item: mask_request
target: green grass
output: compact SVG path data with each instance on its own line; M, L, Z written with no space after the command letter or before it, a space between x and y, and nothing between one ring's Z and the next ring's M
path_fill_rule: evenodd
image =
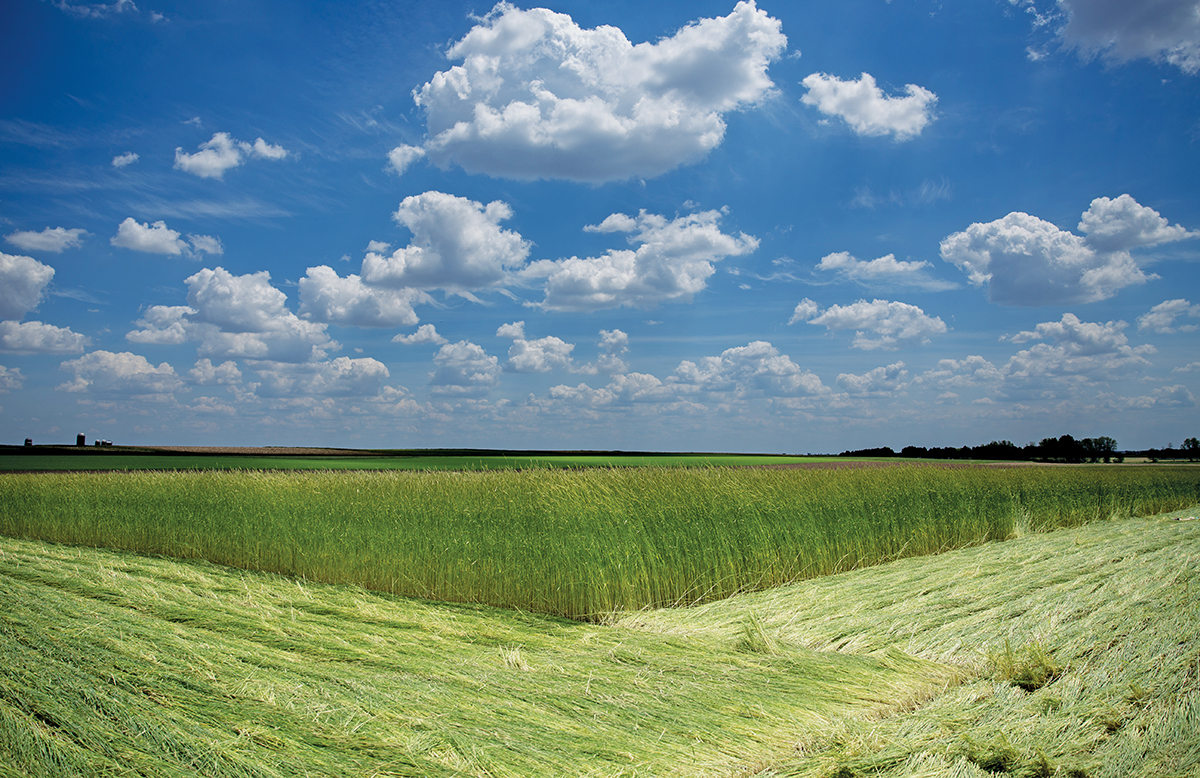
M0 474L0 534L190 558L435 600L504 606L583 619L601 619L614 612L705 601L908 556L920 556L1049 528L1071 526L1114 516L1154 513L1197 502L1200 468L1029 467L987 468L895 466L869 469L791 470L653 468L484 472L188 472Z
M1183 778L1200 774L1200 523L1156 518L1107 521L824 577L685 609L647 610L592 624L478 606L440 604L191 562L0 537L0 776L292 776L730 776L984 778L995 775ZM1021 666L1050 662L1058 672L1031 692L1012 682Z

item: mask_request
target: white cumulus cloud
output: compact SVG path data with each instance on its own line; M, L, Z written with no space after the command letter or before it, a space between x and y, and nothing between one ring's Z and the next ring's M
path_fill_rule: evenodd
M1178 226L1172 227L1154 210L1137 204L1128 194L1114 199L1096 198L1078 224L1083 236L1060 229L1049 222L1018 211L990 223L977 223L944 239L940 246L942 259L959 267L975 286L988 285L989 300L1004 305L1030 306L1084 303L1107 299L1126 286L1143 283L1157 276L1145 274L1129 250L1197 236Z
M86 336L73 332L68 328L59 327L37 321L24 322L8 321L0 321L0 352L20 354L65 354L82 352L92 341Z
M55 273L53 268L27 256L11 255L0 252L0 320L19 320L41 302L45 288L49 284Z
M1118 252L1200 236L1198 232L1190 232L1180 225L1170 226L1168 221L1153 209L1139 204L1127 193L1113 199L1102 197L1094 199L1078 224L1079 231L1085 234L1087 244L1098 252Z
M24 377L19 368L10 368L0 365L0 393L20 389L23 385Z
M205 268L185 280L189 287L188 306L151 306L137 323L140 328L125 335L129 341L140 343L167 343L198 342L200 356L223 358L240 358L286 362L322 361L328 351L341 347L326 334L327 323L303 320L286 308L286 294L270 285L270 275L265 271L237 276L220 267L213 269Z
M1122 321L1111 321L1102 324L1082 321L1075 314L1065 313L1059 322L1046 322L1038 324L1034 330L1021 332L1005 339L1010 342L1020 344L1035 340L1049 340L1057 342L1071 355L1089 355L1114 352L1127 344L1128 340L1122 331L1128 326Z
M613 374L619 374L627 371L628 367L623 358L629 350L629 338L628 334L619 329L599 331L601 339L598 344L600 353L595 367L598 373Z
M1011 357L1004 369L1007 378L1035 383L1047 380L1072 380L1079 376L1093 375L1103 379L1143 370L1151 364L1145 357L1156 352L1152 345L1131 346L1123 331L1127 325L1122 321L1111 321L1104 323L1086 322L1067 312L1060 321L1039 323L1034 330L1021 332L1007 339L1015 343L1041 341Z
M571 353L576 346L551 335L538 339L528 340L522 338L516 339L508 351L508 360L504 366L505 370L521 373L540 373L549 372L554 369L573 369Z
M388 157L389 161L388 168L397 175L402 175L412 163L424 157L426 153L424 149L420 147L402 144L389 152Z
M791 318L788 323L789 325L801 321L807 321L819 314L819 305L809 298L804 298L796 305Z
M871 396L876 397L896 394L906 387L907 372L903 360L892 364L875 368L862 375L842 373L837 376L836 382L846 393L861 396Z
M937 97L933 92L914 84L905 85L905 97L886 97L870 74L864 72L857 81L847 81L822 73L811 74L800 83L809 90L801 99L805 104L814 106L824 114L841 118L859 135L868 136L892 135L898 141L908 140L920 134L932 119Z
M930 317L919 307L901 302L876 299L870 302L860 300L847 306L833 305L821 314L808 319L809 324L825 326L829 331L856 330L852 347L867 350L894 350L901 347L927 343L932 335L947 332L946 324L938 317Z
M146 223L139 223L132 217L127 217L119 226L117 234L109 241L112 245L142 252L178 256L188 249L187 243L181 239L180 233L167 227L165 221L158 221L152 224Z
M460 341L456 343L443 345L434 358L435 370L429 375L433 394L465 396L483 396L498 382L501 369L498 358L487 354L483 348L468 341Z
M523 320L501 325L496 332L496 336L514 339L524 339L525 335L524 326L525 322Z
M142 356L127 352L116 353L101 350L61 363L60 370L73 373L76 379L57 388L64 391L98 393L108 395L124 395L147 399L162 399L184 387L183 381L177 376L172 366L165 362L155 367Z
M767 341L754 341L745 346L727 349L718 357L702 357L699 362L682 361L668 380L669 384L684 392L730 393L736 395L751 393L769 396L792 397L824 394L830 391L815 374L802 368Z
M310 397L376 397L385 387L384 381L390 376L386 366L372 358L357 358L339 357L329 361L301 364L272 363L267 366L259 366L255 371L262 382L256 393L261 397L305 396Z
M1181 331L1191 332L1199 328L1194 324L1175 325L1176 317L1185 316L1191 318L1200 318L1200 305L1193 305L1188 300L1180 298L1166 301L1155 306L1146 314L1138 318L1138 331L1148 329L1165 334Z
M369 251L362 264L362 278L367 284L392 288L407 287L424 290L443 289L449 292L467 295L471 292L504 285L509 279L509 271L523 264L529 253L529 244L516 232L503 229L498 225L513 215L507 204L496 200L486 205L465 198L434 191L404 198L393 218L413 233L413 241L388 256Z
M125 335L127 340L134 343L166 345L177 345L189 341L189 317L197 313L196 309L186 306L170 306L156 305L148 307L135 324L142 329L131 331Z
M900 261L890 254L868 261L859 260L847 252L838 252L824 256L815 268L819 271L835 273L838 277L868 286L903 286L933 291L956 288L956 284L939 280L931 276L928 271L932 264L925 261Z
M41 251L59 253L68 248L77 248L81 246L83 236L88 234L85 229L47 228L40 232L28 231L17 231L5 236L6 241L26 251Z
M188 239L192 246L193 253L206 253L214 255L224 255L224 250L223 245L217 237L205 235L197 235L189 234Z
M725 129L722 114L763 101L773 88L766 69L787 47L780 23L748 1L739 3L728 16L696 21L658 42L633 45L616 26L581 29L570 16L541 8L523 10L503 1L446 52L449 58L463 63L438 73L413 94L417 104L426 110L428 140L424 150L437 165L457 164L469 172L522 179L555 178L595 182L652 176L699 159L722 142Z
M415 289L407 288L392 289L368 286L357 274L342 278L332 268L325 265L307 268L306 277L299 280L300 300L300 315L314 321L361 327L380 327L413 326L419 321L413 308L414 304L427 300L427 295Z
M197 361L192 370L188 371L188 376L191 381L200 385L235 385L240 383L242 379L242 373L237 367L236 363L230 360L214 366L210 359L204 358Z
M393 337L392 342L399 343L406 345L417 345L428 344L442 345L448 343L448 340L437 332L435 326L431 324L424 324L419 327L416 332L409 335L397 335Z
M181 146L175 149L175 168L202 178L222 179L227 170L240 166L246 158L256 158L272 160L284 159L288 154L287 150L279 146L268 143L260 137L252 144L235 140L228 133L218 132L209 140L199 145L199 151L189 154L184 152Z
M638 246L633 250L610 250L601 258L544 260L530 264L524 275L530 278L545 276L545 300L538 306L549 310L586 311L620 307L651 308L665 302L691 300L692 296L706 288L707 280L715 271L714 263L727 257L747 254L757 249L759 240L744 233L734 236L721 232L718 224L722 213L716 210L693 213L671 220L642 210L637 217L614 213L598 225L587 226L585 230L595 232L627 232L629 242Z
M139 160L139 154L132 152L128 152L120 155L114 156L111 163L114 168L123 168L136 162Z
M179 232L169 228L163 220L152 223L139 223L132 217L128 217L119 225L117 234L110 240L111 245L141 252L175 256L182 255L195 258L202 253L221 255L225 252L218 237L204 235L188 235L188 240L184 240Z
M1003 381L1003 372L988 360L978 355L971 355L961 360L949 359L938 360L936 369L928 371L917 378L918 382L929 383L942 388L959 388L994 387Z

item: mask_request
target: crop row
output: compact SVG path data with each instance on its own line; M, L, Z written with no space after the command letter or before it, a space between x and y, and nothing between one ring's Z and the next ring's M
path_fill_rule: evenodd
M187 558L436 600L492 604L579 618L598 618L615 611L689 604L872 564L1118 516L1171 510L1200 502L1200 469L1185 467L958 467L899 465L893 467L831 470L681 469L599 469L579 471L454 472L183 472L0 474L0 534Z

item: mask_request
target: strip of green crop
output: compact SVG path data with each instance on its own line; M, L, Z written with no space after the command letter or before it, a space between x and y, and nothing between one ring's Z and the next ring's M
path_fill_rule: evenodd
M1197 503L1200 492L1200 469L1185 467L1056 467L960 468L899 466L858 470L644 469L481 472L209 472L0 475L0 534L190 558L436 600L488 604L587 619L654 606L694 603L904 557L930 554L1048 528L1071 526L1116 516L1156 513Z
M425 454L350 454L335 456L294 455L286 456L263 456L243 454L170 454L130 453L100 449L86 449L61 453L28 453L16 448L0 454L0 472L89 471L186 470L491 470L606 467L689 467L794 465L798 463L835 462L846 465L847 460L833 457L795 457L766 455L716 454L679 455L661 454L508 454L501 452L483 455Z

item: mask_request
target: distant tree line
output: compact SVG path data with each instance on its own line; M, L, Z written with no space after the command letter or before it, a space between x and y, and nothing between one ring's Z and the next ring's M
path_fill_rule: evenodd
M868 457L891 457L937 459L978 459L1020 461L1038 461L1075 463L1122 462L1125 456L1142 456L1153 460L1174 459L1200 460L1200 440L1194 437L1186 439L1178 450L1169 445L1164 449L1149 449L1142 451L1118 451L1116 439L1105 436L1094 438L1075 439L1070 435L1063 435L1057 438L1044 438L1040 442L1019 446L1007 440L995 441L979 446L941 447L906 446L897 453L890 447L871 448L840 452L839 456Z

